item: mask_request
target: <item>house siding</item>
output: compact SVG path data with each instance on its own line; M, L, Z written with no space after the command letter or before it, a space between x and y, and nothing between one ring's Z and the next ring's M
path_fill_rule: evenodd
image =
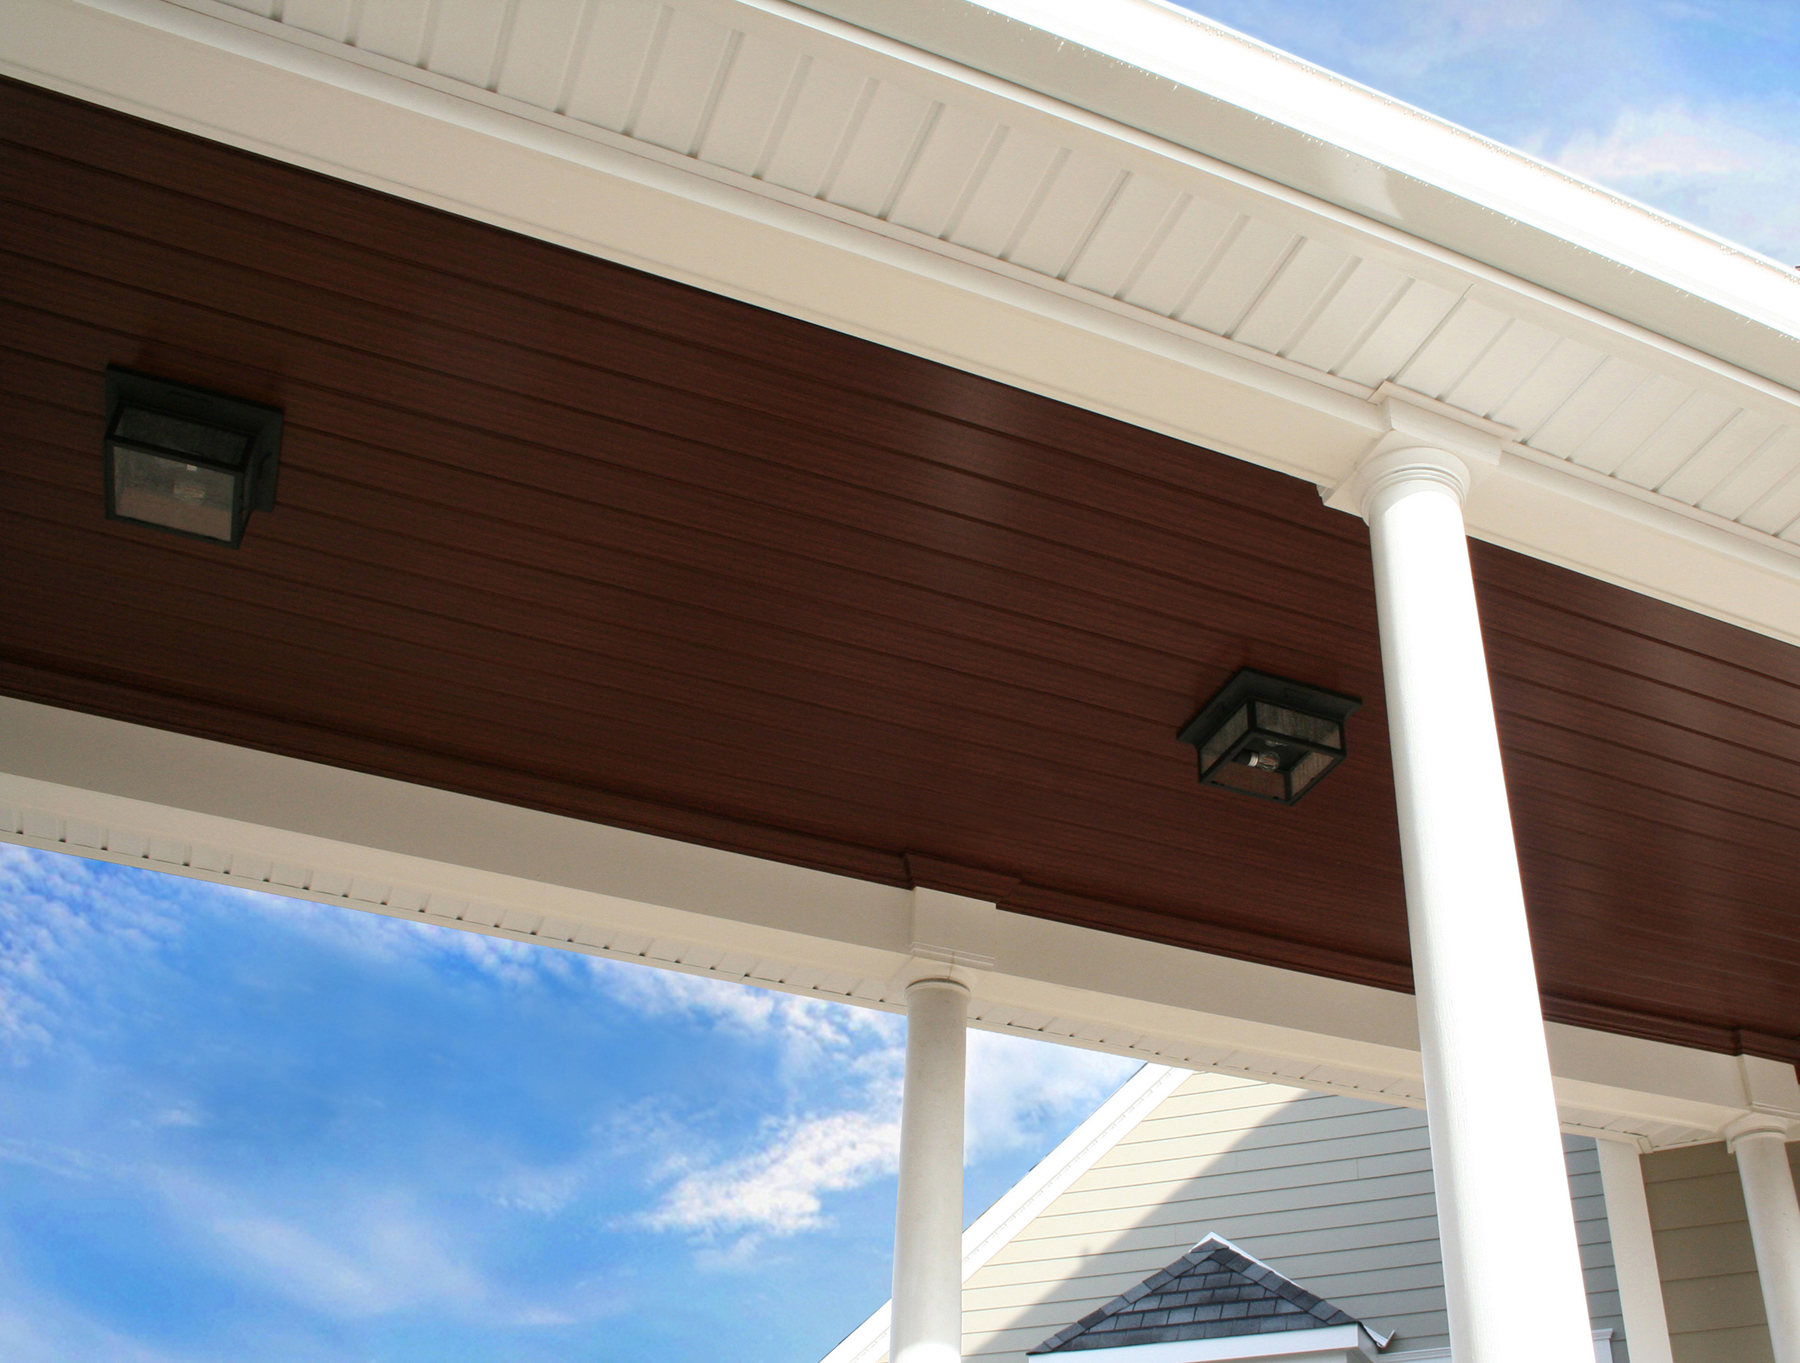
M1652 1153L1642 1159L1651 1223L1675 1363L1774 1363L1737 1165L1722 1142ZM1800 1178L1800 1144L1789 1144L1788 1155Z
M1427 1349L1448 1344L1426 1120L1419 1111L1212 1074L1192 1076L970 1278L965 1288L965 1356L995 1363L1023 1363L1024 1351L1162 1268L1211 1230L1379 1330L1396 1331L1395 1349ZM1594 1325L1623 1333L1593 1141L1568 1137L1565 1145Z

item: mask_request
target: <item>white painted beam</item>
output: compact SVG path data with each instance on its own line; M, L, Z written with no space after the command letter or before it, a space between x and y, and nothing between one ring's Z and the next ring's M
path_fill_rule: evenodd
M900 1011L899 979L919 928L911 892L16 700L0 698L0 840L570 950ZM971 1024L1187 1068L1212 1070L1411 1106L1423 1105L1422 1073L1410 996L998 911L992 923L996 969L982 971ZM1710 1140L1752 1106L1739 1062L1731 1057L1553 1023L1547 1030L1565 1130L1639 1139L1652 1148Z

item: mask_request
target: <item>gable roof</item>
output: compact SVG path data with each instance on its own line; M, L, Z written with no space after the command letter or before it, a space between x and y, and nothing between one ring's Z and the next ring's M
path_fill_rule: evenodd
M1362 1324L1350 1315L1248 1255L1217 1234L1209 1234L1182 1257L1030 1351L1032 1356L1180 1341L1228 1338ZM1370 1332L1380 1348L1387 1340Z

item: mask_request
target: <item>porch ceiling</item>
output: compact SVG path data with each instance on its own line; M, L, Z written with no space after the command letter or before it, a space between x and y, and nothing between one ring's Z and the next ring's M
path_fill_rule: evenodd
M1323 508L1310 484L910 355L9 82L0 88L4 170L5 573L0 688L11 694L891 883L907 882L907 852L1000 874L1006 908L1367 983L1406 987L1406 940L1366 539L1361 523ZM1547 1011L1560 1020L1717 1049L1779 1050L1800 1031L1800 935L1787 854L1800 817L1800 650L1488 544L1474 547ZM237 554L103 521L98 487L99 371L109 360L283 405L289 420L278 511L257 517ZM1347 764L1291 811L1202 791L1174 730L1244 664L1364 696Z

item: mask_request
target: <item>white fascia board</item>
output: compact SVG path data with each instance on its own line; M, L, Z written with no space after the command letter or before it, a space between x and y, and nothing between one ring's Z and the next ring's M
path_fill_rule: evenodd
M989 377L1328 486L1338 483L1384 429L1365 389L969 251L206 0L0 0L0 72L279 159L669 277ZM1518 446L1472 501L1468 520L1475 535L1702 613L1800 645L1800 552L1741 527L1599 486ZM1063 137L1097 139L1146 159L1176 157L1268 211L1327 219L1371 250L1438 274L1460 290L1496 290L1522 315L1537 313L1599 340L1612 352L1678 362L1740 403L1796 420L1800 394L1675 342L1345 210L1092 115L776 0L711 0L745 23L806 25L884 69L905 65L914 75L1009 99L1016 118L1055 121Z
M820 11L1210 155L1676 338L1790 386L1800 386L1800 276L1779 263L1192 13L1157 0L939 0L930 4L893 5L880 0L803 0Z
M1097 1109L964 1231L962 1238L962 1279L965 1283L1046 1208L1185 1082L1191 1071L1181 1068L1146 1063ZM883 1304L825 1356L821 1363L875 1363L889 1348L891 1301Z
M904 1007L897 981L909 962L913 899L910 891L22 701L0 698L0 840L551 946L894 1011ZM1424 1103L1413 1000L1404 994L1002 912L994 948L996 967L975 977L972 1024L1166 1064L1415 1107ZM1547 1028L1558 1100L1567 1130L1655 1147L1706 1141L1753 1106L1736 1058L1554 1023Z
M1359 1325L1344 1325L1266 1335L1206 1340L1178 1341L1086 1350L1065 1354L1026 1355L1032 1360L1067 1358L1073 1363L1378 1363L1378 1350Z

